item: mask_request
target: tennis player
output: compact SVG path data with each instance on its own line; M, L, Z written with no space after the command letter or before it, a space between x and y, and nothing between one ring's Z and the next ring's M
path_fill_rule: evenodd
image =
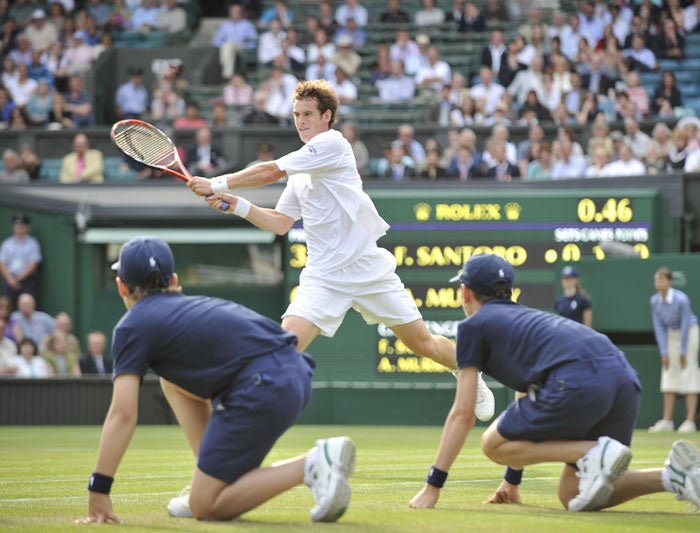
M489 501L493 503L520 503L519 486L524 466L545 462L563 462L564 466L559 483L558 496L568 511L592 511L616 505L635 497L664 490L675 493L678 498L700 506L700 451L687 441L676 441L663 468L626 472L631 456L630 443L639 407L641 388L637 375L624 356L605 336L577 322L517 304L511 300L515 272L503 258L489 254L471 256L455 281L461 281L461 299L467 319L459 323L457 340L458 384L454 402L445 424L435 463L429 471L426 484L409 503L413 508L430 508L435 506L448 473L473 425L478 371L482 371L516 391L516 399L482 435L482 450L495 463L507 465L503 482Z
M173 515L194 517L204 520L228 520L236 517L305 481L310 487L316 502L310 513L313 521L334 521L343 514L351 498L348 477L354 469L354 444L347 436L319 440L308 454L262 468L261 463L279 437L295 422L309 400L314 363L310 356L296 349L296 337L273 321L235 303L215 298L181 295L171 249L164 241L150 237L137 237L124 244L116 265L118 290L128 311L117 324L113 333L114 382L112 402L104 423L96 466L89 482L89 515L82 522L119 521L112 508L110 491L115 474L137 424L139 390L143 377L149 369L159 376L167 399L172 407L197 459L189 497L184 499L185 513L169 510Z
M331 128L336 118L338 97L326 80L300 81L294 92L293 114L298 135L305 146L276 160L210 179L195 177L187 186L198 195L205 196L212 207L221 211L223 201L230 205L226 211L246 219L257 227L281 235L286 234L297 220L303 219L308 251L308 260L302 273L296 296L283 315L282 327L296 334L299 340L298 348L305 351L318 334L333 337L349 308L357 310L368 324L384 323L416 354L427 357L451 369L456 369L455 348L448 338L430 333L418 309L395 271L396 261L390 252L377 246L376 242L390 227L379 215L370 197L364 192L351 146L341 133ZM289 180L274 209L257 207L244 198L226 193L232 189L265 186L285 177ZM488 421L494 413L494 397L483 380L479 379L479 400L476 417Z

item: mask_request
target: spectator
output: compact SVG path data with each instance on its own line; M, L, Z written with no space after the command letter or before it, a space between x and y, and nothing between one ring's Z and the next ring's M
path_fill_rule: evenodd
M475 158L472 150L467 145L461 144L456 150L455 154L451 156L447 170L448 176L458 178L460 182L465 183L470 179L482 177L482 170L480 161Z
M273 148L271 145L262 143L258 146L256 152L257 158L246 165L246 168L262 163L270 161L274 161L275 157L275 153Z
M267 95L264 91L258 90L253 94L253 102L254 108L243 116L243 124L257 126L265 126L278 125L280 121L266 111L267 99Z
M339 102L338 110L341 116L352 114L354 110L353 104L357 103L358 93L357 86L350 80L347 72L342 67L338 67L335 69L334 78L328 82L336 92Z
M65 72L69 75L84 74L91 68L95 57L93 47L86 43L86 33L83 30L74 32L64 53L64 64Z
M369 152L364 142L359 138L357 130L353 123L346 121L342 123L340 130L343 136L350 144L357 163L357 168L360 176L364 178L368 176L369 172Z
M653 50L645 46L644 37L635 34L632 39L632 48L624 49L622 54L630 70L636 70L645 72L658 70L658 64L656 56Z
M219 49L219 59L222 69L222 77L227 80L234 74L237 61L237 55L246 49L254 50L257 46L258 34L253 23L246 19L243 7L239 4L234 3L229 6L229 18L220 25L213 39L212 44Z
M436 124L441 127L446 127L451 125L451 116L454 111L460 112L460 108L450 100L451 85L448 84L443 86L436 101L429 105L427 115L427 120L429 123Z
M430 89L436 93L440 91L444 85L450 85L451 81L452 73L450 65L446 62L440 59L439 49L432 45L428 50L428 65L420 68L417 72L415 78L416 86L425 89Z
M68 349L77 354L81 354L81 347L80 342L76 336L72 333L73 325L70 315L66 312L59 312L55 317L55 331L63 332L66 336L66 340L68 344ZM41 344L40 346L40 352L41 350Z
M675 72L666 69L662 74L660 85L655 90L651 104L650 110L652 115L656 117L672 116L676 108L683 105L681 93L677 86L676 81Z
M649 95L641 83L641 78L637 72L631 71L626 76L627 86L626 91L630 101L634 104L642 118L646 117L649 113L649 106L650 102Z
M625 120L629 118L636 120L641 119L641 113L630 99L626 91L620 90L615 93L615 99L613 108L615 113L615 118L618 120Z
M79 366L81 375L95 374L101 376L111 375L113 368L113 362L106 352L107 340L104 333L100 331L95 330L88 333L87 340L87 351L79 358Z
M297 44L297 34L296 30L290 28L287 32L287 34L282 44L282 54L277 58L278 62L283 61L282 65L286 70L291 71L298 76L303 75L306 63L306 53L304 49Z
M674 148L674 143L671 138L672 134L671 130L664 122L658 122L652 130L650 149L654 149L657 155L665 161L666 158Z
M414 75L421 63L420 57L421 51L418 44L412 39L409 31L405 28L401 28L396 31L395 41L390 45L389 52L390 61L402 61L404 69L409 75ZM426 35L425 39L429 44L429 39ZM406 70L411 67L415 68L415 70Z
M536 56L532 61L528 69L519 71L507 89L507 90L515 99L520 106L524 105L527 98L528 92L533 91L540 94L543 90L543 61L540 56Z
M366 8L359 3L359 0L345 0L343 4L338 7L335 12L335 20L340 27L347 27L347 22L350 18L354 19L359 27L363 27L367 26L368 20L368 12Z
M432 27L441 25L444 21L445 17L445 13L435 5L435 0L421 0L422 7L414 13L414 22L416 26L423 27Z
M397 133L398 138L392 144L392 145L397 142L403 145L405 149L405 154L414 161L414 166L420 168L424 161L425 157L425 152L423 147L420 142L415 139L415 131L413 126L409 124L403 124L398 127Z
M7 55L14 63L16 65L24 64L28 66L31 62L31 44L28 38L24 32L21 33L16 36L16 47L10 51Z
M79 354L70 350L67 335L61 331L54 331L49 336L46 342L46 349L41 355L46 361L50 368L49 372L51 376L68 377L81 377L81 372L79 362Z
M21 294L26 293L34 299L37 293L37 272L42 260L41 248L37 240L29 234L31 219L29 215L19 213L13 216L12 223L13 235L5 239L0 246L0 273L2 273L4 283L3 294L9 298L13 307L17 307L18 299Z
M336 51L332 57L332 61L335 66L344 70L348 77L352 78L356 75L361 65L362 60L360 55L352 49L353 43L352 38L348 35L342 35L335 41Z
M103 170L103 156L100 150L90 148L88 139L86 135L82 133L78 133L73 140L73 151L62 158L61 171L59 179L60 183L79 183L83 182L94 183L101 183L104 181Z
M502 57L498 73L496 74L498 83L504 87L508 87L511 84L518 72L527 68L527 66L520 61L518 40L512 39L507 43L506 53L504 57Z
M258 63L264 66L269 66L275 58L279 56L283 53L282 44L286 37L286 33L283 29L279 19L274 18L269 21L268 30L260 35L257 51L258 59Z
M37 89L27 104L26 109L30 125L44 128L48 126L50 112L53 107L53 94L48 81L45 77L38 81Z
M94 126L95 122L95 116L92 111L92 103L88 94L83 85L83 78L80 76L71 76L68 80L68 91L65 96L65 108L69 115L74 127L85 126Z
M477 6L474 2L467 2L462 15L457 21L457 31L461 33L482 33L485 29L485 22Z
M185 10L181 7L177 5L177 0L164 0L164 4L156 19L156 26L158 30L172 37L182 36L187 28L187 18Z
M481 57L481 65L489 68L492 70L493 74L497 76L500 70L501 64L504 60L507 53L507 49L502 31L498 30L494 30L490 32L490 37L489 44L482 50Z
M426 152L426 156L424 168L419 173L417 177L423 180L433 181L437 179L447 178L448 176L447 170L441 165L441 158L439 150L433 149L428 149Z
M10 122L10 130L26 130L29 126L27 116L24 108L20 107L16 107L11 111Z
M409 181L417 176L415 167L410 165L405 156L407 155L404 145L400 142L394 141L391 146L388 159L388 166L384 172L384 177L390 179L394 182L399 183Z
M549 109L542 104L539 100L537 91L531 89L527 94L526 100L520 108L519 113L521 119L529 113L534 117L534 121L538 123L551 121L551 115ZM523 120L524 124L529 125L529 122Z
M602 146L608 156L611 156L613 152L613 147L612 140L609 134L610 130L604 115L599 115L594 121L591 127L592 134L588 141L586 153L590 155L594 146L595 145Z
M126 5L125 0L114 0L111 15L105 26L106 31L105 34L108 34L112 32L122 32L131 28L132 24L133 12L131 8Z
M553 173L553 162L551 145L545 141L540 143L531 145L530 150L530 160L527 164L524 176L524 181L533 181L548 180L552 179ZM534 152L536 147L537 147L536 155Z
M688 135L683 129L676 127L673 131L671 137L673 147L666 158L665 165L665 170L668 172L684 172L685 164L689 154L688 143Z
M329 42L328 35L325 30L319 29L314 34L314 41L307 47L306 54L306 59L309 64L316 62L319 55L324 55L328 59L332 59L336 51L335 43Z
M0 316L0 377L5 376L14 375L17 370L16 360L15 360L17 353L17 346L14 341L10 339L5 335L8 327L7 320Z
M561 159L557 160L554 165L552 171L552 179L556 180L567 179L576 179L584 177L586 168L586 162L583 156L573 154L573 146L571 141L567 140L560 141Z
M501 0L487 0L482 12L484 18L487 23L505 23L510 22L510 15L507 8Z
M248 105L252 103L253 90L250 84L248 84L245 77L241 74L234 74L228 81L223 90L223 101L228 106L237 106Z
M320 28L324 30L329 37L335 35L340 26L336 20L334 14L331 0L321 0L318 5L318 19Z
M87 11L88 15L94 18L97 25L101 28L105 26L110 20L112 8L110 4L101 0L88 0Z
M217 99L212 102L212 114L210 124L212 128L226 128L234 126L240 126L240 114L236 111L230 115L225 104L222 100Z
M164 86L155 90L150 105L150 116L153 121L160 124L172 124L174 120L183 115L185 111L185 100L177 94L172 88L172 86Z
M15 358L15 365L18 369L14 374L16 378L46 378L50 376L49 366L45 359L39 356L37 344L29 338L25 338L19 344L18 349L19 353Z
M55 328L55 319L50 315L41 311L36 310L36 301L33 295L25 292L19 295L17 302L17 311L14 311L11 316L16 322L16 342L19 344L23 339L28 338L38 345L42 339L52 332Z
M588 92L584 97L580 111L574 115L577 124L584 125L593 123L600 112L598 105L598 98L596 94L592 92Z
M657 38L656 49L658 57L663 58L680 60L684 58L685 38L680 32L676 22L671 18L664 18L662 24L662 33Z
M602 171L601 176L610 177L622 177L642 175L646 174L646 165L640 160L635 158L631 145L626 142L622 142L619 151L619 159L607 164Z
M53 96L53 105L49 115L49 124L47 128L49 130L69 129L74 127L75 125L72 119L72 112L68 110L66 100L64 95L60 93L55 93Z
M694 33L699 29L698 24L700 21L700 0L695 0L687 5L684 10L683 21L683 29L686 34Z
M561 279L562 295L556 298L554 305L555 312L559 315L591 327L593 322L593 313L590 300L580 283L578 271L574 267L566 266L561 270Z
M311 43L313 42L315 34L317 30L322 29L320 25L318 17L314 16L307 16L305 22L304 29L300 32L298 43L306 50Z
M265 110L279 121L285 122L291 118L292 112L292 96L294 88L298 81L295 76L289 73L285 72L283 68L274 64L270 71L270 76L264 83L268 96L265 106Z
M10 19L16 22L19 27L24 28L30 23L35 7L34 3L29 0L15 0L9 10L8 14Z
M13 305L11 299L4 295L0 295L0 318L4 319L7 325L4 335L16 344L19 333L18 327L16 323L16 319L12 316Z
M324 79L329 81L334 79L336 66L326 58L322 53L317 56L316 62L309 64L306 70L305 77L306 80Z
M15 151L11 149L5 149L2 156L3 166L0 170L0 183L5 184L15 184L30 183L29 173L20 166L20 161L19 154Z
M129 77L128 81L118 87L115 97L115 103L117 114L121 119L139 119L148 112L148 91L143 84L143 70L139 65L129 67L128 71Z
M35 49L32 53L32 61L28 68L28 76L32 79L38 82L42 79L46 79L50 88L53 88L54 82L54 77L51 71L42 61L43 54Z
M35 150L29 144L21 144L19 155L20 157L20 167L27 172L31 181L38 180L42 162Z
M699 336L697 318L693 312L689 297L680 290L673 288L673 271L667 267L661 267L654 273L654 287L656 292L650 299L650 303L655 336L661 359L661 378L660 389L663 396L663 417L648 429L653 433L674 431L673 416L677 394L683 394L686 398L686 416L684 421L678 428L679 433L694 433L696 429L695 419L697 412L697 401L700 390L700 369L698 365Z
M398 103L411 101L415 94L415 82L413 78L404 74L403 65L402 61L394 60L390 64L391 73L390 77L382 80L378 80L375 84L379 92L379 98L382 102L389 103Z
M609 162L609 156L602 144L598 143L591 149L590 156L591 163L587 167L585 173L585 177L590 178L605 177L604 170Z
M282 28L287 29L291 27L294 17L292 10L288 6L286 0L275 0L271 6L264 10L259 20L260 27L267 27L273 19L277 19L279 21Z
M38 86L37 82L29 77L28 72L28 66L25 64L19 64L17 68L19 76L16 80L7 84L7 88L10 92L11 97L16 107L22 107L26 106Z
M136 32L147 33L156 28L159 22L157 22L160 11L154 0L141 0L141 4L134 9L131 25L131 30Z
M46 14L43 9L35 9L32 14L32 20L25 30L25 34L30 43L31 48L36 51L43 52L49 47L49 45L58 39L58 28L51 22L46 20Z
M387 6L386 11L382 12L380 16L380 22L387 24L407 24L411 22L410 17L407 12L402 10L401 7L400 0L387 0Z
M212 144L212 139L211 130L207 127L202 127L196 131L196 145L187 152L186 160L188 166L194 175L209 177L221 173L226 165L226 160L221 149Z
M624 142L628 144L632 150L634 157L641 159L643 159L647 153L651 138L640 129L639 122L633 118L626 118L624 124L626 133L624 137Z
M518 142L516 148L517 152L516 153L517 163L521 169L521 173L525 175L524 168L530 159L531 149L533 145L538 144L544 141L545 133L543 128L540 124L534 123L529 126L528 131L528 136L525 140Z
M520 178L521 176L518 166L512 163L507 159L506 152L506 144L503 140L492 137L487 142L487 150L493 160L493 165L487 168L484 174L485 178L494 178L499 182L509 182L516 178Z
M173 128L176 130L182 129L197 130L208 126L206 120L200 116L200 107L198 103L194 101L190 101L185 104L185 111L184 116L176 118L173 124Z
M356 20L351 17L347 19L346 26L340 28L334 37L334 41L337 41L341 36L347 35L351 37L352 41L352 48L355 50L360 50L367 44L367 35L364 29L358 25Z

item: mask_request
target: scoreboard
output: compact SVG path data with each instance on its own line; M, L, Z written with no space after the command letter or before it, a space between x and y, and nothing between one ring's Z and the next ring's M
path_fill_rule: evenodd
M563 263L574 263L583 258L606 259L603 243L613 241L630 246L643 258L660 251L670 251L667 234L673 226L657 189L601 189L450 191L441 190L386 190L369 192L380 214L392 227L379 243L395 256L398 273L432 331L454 339L457 325L464 317L461 307L459 286L448 282L471 255L487 252L503 256L514 268L517 275L513 299L530 306L550 310L556 293L557 272ZM355 378L369 380L434 379L435 374L445 372L443 367L414 354L384 326L362 326L342 328L332 342L343 343L368 353L350 355L355 359L372 359L373 367L360 371L354 370ZM292 298L301 272L306 262L305 230L300 226L288 232L285 256L285 291ZM678 234L671 229L671 248L678 246Z

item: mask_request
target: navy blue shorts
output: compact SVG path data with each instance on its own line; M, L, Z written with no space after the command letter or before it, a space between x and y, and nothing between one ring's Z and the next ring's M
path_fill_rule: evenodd
M203 473L230 484L247 472L260 466L262 462L278 438L293 425L308 403L311 395L311 378L313 371L313 360L309 357L292 351L283 353L275 353L257 357L240 372L229 390L213 400L214 410L201 442L197 466Z
M551 371L543 387L536 392L534 403L529 396L512 403L501 415L497 421L498 432L507 440L528 440L536 442L556 440L596 440L601 436L609 436L626 445L630 444L641 400L641 386L636 373L623 357L610 357L568 364Z

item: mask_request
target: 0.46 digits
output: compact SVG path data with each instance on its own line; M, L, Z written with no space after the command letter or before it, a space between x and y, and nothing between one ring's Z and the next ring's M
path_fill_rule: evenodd
M604 222L612 223L619 222L625 223L632 220L634 215L630 198L609 198L603 201L602 206L599 208L601 200L596 201L590 198L583 198L578 201L577 210L578 219L583 223Z

